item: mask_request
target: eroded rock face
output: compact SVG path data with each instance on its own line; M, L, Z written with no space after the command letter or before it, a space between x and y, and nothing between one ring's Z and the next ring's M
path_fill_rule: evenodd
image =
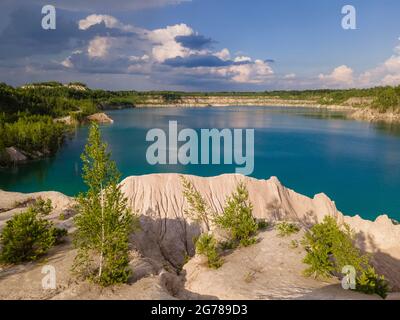
M72 219L75 212L73 209L75 204L75 200L61 193L53 191L45 192L39 192L26 194L15 192L8 192L0 190L0 233L6 223L6 221L13 217L14 215L26 210L28 206L32 204L35 200L40 198L45 200L49 199L51 200L53 209L48 218L56 223L58 227L69 229L67 230L73 229L73 223ZM61 214L63 215L64 219L60 219Z
M283 298L294 299L309 298L314 299L357 298L341 291L339 283L327 284L302 277L301 271L306 267L301 261L305 251L300 247L296 249L290 248L291 239L281 240L270 230L259 234L260 242L253 246L236 250L225 258L225 265L216 271L208 269L198 256L184 265L189 256L194 256L193 239L206 229L183 214L186 206L179 174L154 174L142 176L131 176L121 182L121 187L128 200L128 205L140 215L141 229L132 236L132 252L137 252L140 258L132 257L132 269L136 272L131 283L116 293L101 294L83 283L74 283L69 271L75 252L70 245L55 248L49 256L50 262L63 271L59 291L47 297L40 287L41 275L39 265L16 266L7 271L0 280L0 296L12 298L98 298L108 299L117 298L180 298L184 299L201 298L243 298L276 299ZM299 194L285 187L274 177L267 180L260 180L233 174L207 178L187 176L210 204L210 211L221 213L227 196L231 194L239 181L244 181L247 186L256 217L271 221L286 220L294 221L306 228L322 220L325 215L330 215L349 224L356 233L359 247L374 254L372 259L379 273L384 274L390 281L394 290L400 290L400 225L394 225L387 216L380 216L374 221L364 220L357 216L351 217L345 216L337 210L333 201L323 194L310 198ZM73 231L74 199L57 192L44 192L25 194L0 191L0 230L13 215L26 209L29 202L36 198L51 199L54 209L49 218L59 226ZM175 273L183 267L183 271L179 277ZM301 233L294 239L300 241ZM9 293L10 286L16 289Z
M295 221L306 227L321 221L326 214L336 217L339 221L348 223L358 235L358 245L367 251L387 253L400 260L400 225L396 225L385 215L379 217L374 221L365 220L357 216L351 217L345 216L337 210L335 203L324 194L319 194L311 198L299 194L283 186L275 176L265 181L234 174L228 174L215 177L207 177L187 176L201 193L210 205L210 211L221 213L226 199L235 188L239 181L244 181L247 186L255 217L271 221L286 220ZM128 205L141 216L142 232L138 237L143 239L143 250L152 250L153 245L151 241L161 242L165 245L165 249L172 256L181 256L182 252L193 253L192 239L205 229L182 214L187 206L184 196L179 174L152 174L140 176L131 176L121 182L121 187L128 200ZM65 212L75 205L73 199L58 192L41 192L28 194L0 191L0 208L2 213L0 217L0 225L21 208L17 205L36 198L51 199L55 213ZM178 248L170 248L175 243Z
M235 174L228 174L215 177L208 177L186 176L209 203L212 211L221 213L226 199L235 188L238 182L242 181L246 184L253 207L253 213L255 217L272 221L281 220L288 220L295 221L306 227L321 221L327 215L334 216L341 222L346 222L358 233L363 234L364 240L359 238L359 245L363 245L366 250L387 250L400 248L400 225L396 225L385 215L378 217L374 222L362 219L358 216L353 217L345 216L337 210L335 203L324 194L317 194L313 199L297 193L283 186L275 176L267 180L260 180ZM141 214L156 219L165 219L172 220L185 219L190 224L190 220L182 214L187 205L184 198L179 174L153 174L143 176L131 176L122 181L122 189L128 199L130 206ZM174 228L176 232L180 229Z
M222 212L226 197L233 191L239 181L245 182L249 192L249 196L254 208L253 213L255 217L271 221L286 220L294 221L307 228L316 223L321 222L326 215L334 216L338 221L348 223L357 235L357 243L360 248L374 254L373 260L377 262L378 271L386 275L392 281L395 288L400 288L400 225L396 225L386 216L380 216L374 222L361 219L358 215L354 217L345 216L337 210L335 203L324 194L319 194L311 198L299 194L283 186L275 176L265 181L234 174L229 174L208 178L193 176L187 176L207 201L214 212ZM142 230L137 236L140 249L147 256L158 257L167 256L175 267L183 264L185 254L192 255L194 251L192 239L200 234L205 229L183 215L186 206L179 174L153 174L144 176L131 176L122 181L121 185L131 207L142 215Z

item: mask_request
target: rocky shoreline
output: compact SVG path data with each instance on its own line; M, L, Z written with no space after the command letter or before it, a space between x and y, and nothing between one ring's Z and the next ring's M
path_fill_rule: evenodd
M88 116L86 117L86 121L92 122L96 122L102 124L111 124L115 121L114 120L110 118L107 114L103 112L99 112Z
M214 96L204 96L200 97L192 96L183 97L176 101L166 103L161 97L157 98L152 97L145 100L144 102L134 106L139 108L152 107L217 107L240 106L280 107L298 107L315 108L336 111L343 111L348 119L372 122L377 122L400 123L400 113L390 112L381 112L370 107L371 101L367 98L350 98L341 105L321 104L314 100L290 99L285 99L266 97L240 97L227 95L222 97Z
M400 123L400 113L396 112L389 112L381 113L373 109L369 108L361 108L363 109L358 109L353 112L349 114L349 118L355 120L365 121L372 122L377 122L396 123Z

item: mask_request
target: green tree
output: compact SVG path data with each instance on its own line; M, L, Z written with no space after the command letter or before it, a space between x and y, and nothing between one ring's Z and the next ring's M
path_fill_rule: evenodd
M391 87L383 87L379 92L374 102L374 106L380 110L381 112L385 112L385 111L398 108L400 103L400 100L395 88Z
M137 217L127 207L127 201L119 187L120 174L117 169L115 162L110 159L110 155L107 151L107 145L102 142L99 128L97 124L92 124L85 150L81 157L83 161L83 179L88 188L87 193L81 193L78 197L79 210L74 220L77 228L74 241L78 251L73 268L84 277L92 280L104 286L127 282L131 272L128 266L129 262L129 236L137 222Z
M314 225L304 236L302 243L307 252L304 262L310 266L305 272L306 275L317 277L330 277L333 272L341 273L342 268L346 265L351 265L359 272L363 270L368 263L368 257L361 254L360 250L354 246L354 236L349 226L345 223L340 227L333 216L326 216L322 222Z
M187 202L189 207L184 213L195 221L199 223L203 223L206 227L207 231L210 231L211 224L213 220L214 215L211 211L210 207L200 193L194 186L190 180L183 176L181 176L181 180L183 188L183 194Z
M51 212L52 208L50 199L46 201L39 199L25 211L15 215L12 219L8 220L1 234L0 239L1 248L0 257L0 261L6 263L18 263L35 260L48 252L51 247L60 242L61 238L67 234L66 229L59 229L55 227L52 222L48 221L45 217Z
M362 253L354 244L354 235L348 224L339 225L333 216L326 216L322 222L314 225L304 236L302 243L307 252L303 262L310 266L304 271L307 276L322 277L328 278L341 273L344 266L349 265L354 267L357 273L356 290L370 294L375 293L385 298L388 288L388 284L384 277L377 275L371 266L369 260L369 256Z
M384 299L388 296L387 295L389 285L384 276L378 275L373 267L367 267L361 274L361 275L357 277L357 281L356 290L368 294L377 294Z
M218 253L218 244L216 240L212 234L205 233L201 235L200 236L196 242L196 252L201 255L203 255L208 258L207 259L209 268L218 269L221 265L222 267L223 262Z
M256 240L254 236L258 229L258 225L252 214L253 207L249 199L249 194L245 184L241 182L237 185L236 189L228 199L224 208L223 214L216 218L216 223L223 228L228 230L233 241L238 241L240 245L247 246L255 243Z

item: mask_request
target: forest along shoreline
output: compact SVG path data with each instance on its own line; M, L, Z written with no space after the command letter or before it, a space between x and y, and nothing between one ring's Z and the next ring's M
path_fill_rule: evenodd
M100 123L113 123L113 120L103 111L118 109L141 107L204 107L249 106L306 107L341 111L347 119L375 122L400 123L400 87L380 87L368 89L288 91L244 92L190 92L156 91L146 92L132 91L113 91L92 89L79 82L64 84L57 82L46 82L29 84L15 88L4 83L0 83L0 167L6 167L18 165L29 161L53 156L63 144L66 137L78 126L92 121Z

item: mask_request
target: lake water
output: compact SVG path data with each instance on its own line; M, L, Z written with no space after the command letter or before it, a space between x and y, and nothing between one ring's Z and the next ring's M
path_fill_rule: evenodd
M310 196L323 192L336 202L337 207L343 212L350 215L360 214L364 218L373 219L380 214L387 213L392 218L400 220L400 130L398 126L381 125L345 120L339 114L322 110L305 108L251 107L226 107L222 108L146 108L112 111L107 113L115 120L114 124L101 126L104 139L109 143L113 158L124 176L161 172L172 172L187 173L204 176L212 176L235 171L235 165L149 165L146 160L146 149L152 143L144 141L147 131L152 128L162 128L167 130L169 120L177 121L180 128L255 128L255 167L252 176L259 178L268 178L273 175L278 177L282 183L300 193ZM75 134L54 158L27 164L17 168L0 171L0 188L11 191L30 192L48 190L56 190L72 196L84 188L80 175L80 156L87 137L88 127L83 126L77 130Z

